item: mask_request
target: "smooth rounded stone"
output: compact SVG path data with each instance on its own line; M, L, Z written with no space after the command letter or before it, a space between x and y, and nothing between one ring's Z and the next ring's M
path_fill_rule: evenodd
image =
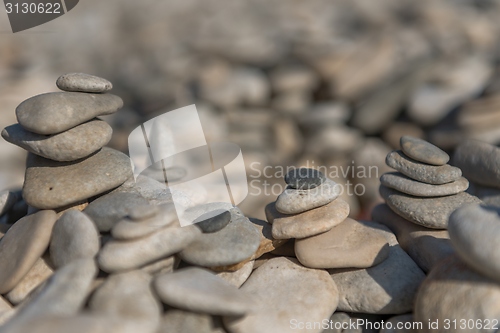
M281 214L276 208L275 203L271 203L267 205L265 210L267 219L272 225L272 236L276 239L305 238L319 234L330 230L341 223L348 217L350 209L348 204L341 199L337 199L322 207L307 211L303 213L294 215L289 215Z
M153 217L159 213L159 207L157 206L151 205L147 205L139 206L135 206L128 209L128 216L131 220L136 221L141 221L146 220Z
M223 266L236 264L250 258L256 252L259 247L260 241L260 235L258 230L242 213L235 209L231 209L231 222L223 229L214 233L203 234L187 247L179 254L181 259L192 264L207 267Z
M255 305L251 295L238 289L213 273L207 270L196 267L190 267L176 271L172 273L159 276L154 280L153 286L162 302L173 307L190 311L215 315L230 316L239 316L244 315L252 311Z
M49 266L45 259L39 258L32 268L30 270L14 288L4 296L14 305L16 305L22 302L29 294L46 280L53 274L53 268Z
M207 203L209 204L198 205L191 207L186 210L184 214L187 216L194 216L189 220L193 220L196 226L204 233L213 233L221 230L227 226L230 222L231 218L231 213L224 208L225 204L217 203Z
M114 239L121 240L130 240L139 238L150 235L160 229L170 225L178 221L174 204L165 204L167 205L153 206L148 207L155 207L157 213L151 217L139 221L135 221L127 217L124 218L115 224L111 230L111 233Z
M480 199L465 192L462 192L455 195L442 197L421 198L408 195L380 185L380 193L387 204L395 213L412 222L423 226L427 228L436 229L446 229L448 225L448 219L452 212L458 208L464 205L476 203L483 203Z
M176 269L180 262L180 260L175 256L171 256L164 259L161 259L155 262L146 265L141 267L140 270L149 274L153 276L160 274L168 273L173 272L175 268Z
M160 328L157 333L194 333L192 332L201 333L226 333L225 329L223 328L221 320L217 317L205 314L196 313L175 309L171 309L164 314L161 321Z
M341 194L341 187L332 180L326 179L321 185L309 190L302 190L294 189L288 186L278 197L276 201L276 209L283 214L297 214L319 207L326 205L336 199Z
M7 232L1 240L0 245L0 294L4 294L12 290L30 270L47 249L49 245L52 229L56 220L56 215L54 211L41 211L34 214L26 216L15 223Z
M249 218L250 222L258 229L261 235L261 238L259 247L252 257L254 259L258 258L264 254L275 250L287 242L287 240L279 239L275 239L272 235L272 225L266 221L254 218Z
M112 134L112 127L103 121L95 119L72 128L62 133L51 135L45 135L33 133L26 130L20 125L16 124L6 127L1 134L5 140L18 146L32 153L52 160L65 162L70 161L74 161L88 156L95 152L104 146L110 141Z
M13 319L7 323L7 327L14 327L20 323L27 322L36 318L42 318L50 316L69 316L74 315L81 310L91 289L92 282L97 273L97 268L93 260L89 259L79 259L63 267L55 272L43 285L30 295L27 301L23 302L19 310Z
M127 192L115 191L102 196L91 202L83 212L89 216L93 220L99 231L104 232L110 231L119 221L128 215L128 211L131 207L147 205L149 201L136 192Z
M467 140L456 147L452 160L453 164L462 169L464 176L471 181L478 184L491 187L500 188L500 148L484 142L469 140Z
M451 241L459 257L472 268L483 275L499 282L500 280L500 248L498 248L497 243L500 236L500 208L489 206L482 206L477 204L465 206L458 209L450 216L448 228Z
M462 175L462 171L458 168L450 165L435 166L421 163L413 160L400 151L393 151L386 156L386 164L392 168L413 179L428 184L439 185L449 183L460 179Z
M56 82L57 87L63 91L74 92L99 93L104 93L109 91L113 88L112 83L105 79L95 76L87 74L81 73L69 73L60 76Z
M253 295L259 303L246 317L224 317L224 324L231 333L290 332L305 332L318 333L322 332L322 328L309 329L294 327L292 323L309 322L320 322L328 319L336 309L339 295L335 284L326 271L306 268L300 265L296 260L283 257L278 257L268 261L254 271L250 277L240 289Z
M302 265L311 268L367 268L379 264L387 258L389 254L389 246L386 238L378 232L374 231L371 225L348 218L347 219L329 231L318 235L295 240L295 254Z
M21 103L16 109L17 120L22 127L31 132L46 135L55 134L63 132L88 121L98 116L108 115L114 113L123 107L123 101L120 97L110 94L92 94L72 92L55 92L35 96Z
M372 220L388 227L395 234L400 245L410 256L425 273L429 272L434 265L454 252L447 230L438 230L426 228L411 222L394 213L386 204L382 204L375 207L372 211Z
M426 141L419 138L408 136L402 136L400 139L400 143L403 153L414 160L428 164L440 166L440 165L444 165L448 162L450 158L448 154L436 146Z
M308 168L299 168L290 170L285 176L284 179L287 185L294 189L303 190L307 190L315 188L319 186L326 181L325 175L321 172L317 170Z
M145 272L139 271L128 272L111 275L104 282L93 294L89 302L89 307L91 311L97 314L106 316L119 318L125 322L129 322L132 327L141 328L138 332L155 332L159 328L161 312L162 312L161 306L151 287L151 276Z
M255 260L254 262L253 260L244 264L242 267L235 271L220 272L215 274L230 284L236 287L236 288L240 288L245 282L249 277L253 270Z
M28 155L23 192L23 199L31 206L41 209L50 209L62 207L90 198L110 190L122 184L132 176L132 171L129 156L110 148L103 147L100 151L85 159L72 162L57 162L32 154Z
M62 215L55 224L53 230L49 249L51 259L55 267L59 268L77 259L93 259L99 251L100 246L99 233L93 221L85 214L77 210L69 210Z
M386 321L385 327L380 330L380 333L416 333L419 331L417 330L419 323L414 322L412 314L406 314L392 317ZM429 323L422 323L422 327L427 324ZM401 327L398 330L398 326Z
M466 178L462 177L455 181L440 185L433 185L420 182L407 177L398 172L384 173L380 179L380 183L385 186L410 195L421 197L432 197L447 196L466 191L469 186L469 182Z
M308 68L294 65L289 65L287 66L283 66L273 70L270 76L271 85L275 91L282 93L284 92L305 91L313 90L319 84L319 79L314 71Z
M378 314L402 314L413 311L413 303L419 287L426 275L399 245L394 234L385 226L372 222L364 222L370 225L386 238L390 246L389 258L376 266L365 269L332 269L328 270L339 291L340 297L338 310L348 312Z
M450 328L455 332L497 332L498 325L494 328L494 320L500 318L500 286L492 280L477 273L460 260L455 254L442 261L434 267L421 286L415 303L414 314L414 320L424 322L423 328L418 332L450 332ZM489 319L489 329L479 328L479 325L472 325L460 331L460 319L482 322L483 328ZM451 320L449 325L453 325L453 320L457 319L457 330L452 326L447 329L443 322L447 319ZM439 320L439 327L428 327L425 323L432 322Z
M138 239L125 241L117 240L110 240L102 247L97 257L99 267L104 271L110 273L134 269L141 267L160 259L168 257L183 250L202 234L199 229L192 225L184 227L176 225L165 227L150 235Z
M9 190L5 190L0 192L0 216L2 216L5 214L19 201L20 197L16 192L8 191Z

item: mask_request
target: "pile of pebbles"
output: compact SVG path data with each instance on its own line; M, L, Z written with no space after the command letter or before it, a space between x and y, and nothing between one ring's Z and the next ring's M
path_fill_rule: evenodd
M460 206L470 203L477 203L481 201L465 192L470 184L462 175L462 171L458 168L447 164L450 158L448 154L432 144L421 139L403 135L400 140L401 150L393 151L386 158L386 164L399 172L383 174L380 179L380 193L390 208L397 214L409 221L427 228L436 229L447 229L449 215Z
M27 332L76 332L215 333L362 332L361 328L342 330L333 327L361 318L374 322L407 323L449 318L494 319L500 317L496 306L500 297L498 254L495 242L499 235L500 211L498 207L484 205L480 199L466 192L468 184L460 169L447 164L450 156L428 142L410 137L401 138L401 150L388 154L387 164L401 173L382 175L381 192L387 202L374 208L371 221L350 219L350 205L341 198L341 187L318 170L307 168L292 169L285 175L286 189L265 210L267 221L247 217L235 206L199 223L181 228L170 191L163 182L144 175L133 178L129 157L105 146L111 134L111 128L96 117L115 112L122 106L121 98L108 93L112 84L101 78L83 74L66 74L56 81L62 92L40 95L21 103L16 112L20 123L6 128L1 134L5 139L29 151L23 192L0 192L0 331L8 333ZM493 178L493 186L500 188L497 165L500 149L479 142L466 142L458 149L452 161L480 185ZM184 188L186 213L198 216L222 209L218 203L202 204L203 195L195 189ZM329 320L331 330L317 324ZM382 328L381 333L399 332Z

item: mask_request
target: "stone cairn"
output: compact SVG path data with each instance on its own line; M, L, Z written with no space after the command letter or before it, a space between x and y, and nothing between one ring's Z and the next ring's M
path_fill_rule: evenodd
M394 151L388 154L386 164L399 172L387 173L381 176L380 194L392 210L397 214L407 220L424 227L434 229L447 229L449 215L462 205L481 202L479 199L465 192L470 184L462 175L462 171L458 168L445 163L449 161L449 155L437 147L421 139L407 136L403 136L400 141L402 150Z

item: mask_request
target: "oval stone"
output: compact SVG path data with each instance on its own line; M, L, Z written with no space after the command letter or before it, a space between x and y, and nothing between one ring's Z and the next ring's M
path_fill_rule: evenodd
M295 253L299 261L306 267L327 269L334 268L366 268L374 266L385 260L389 254L389 246L385 237L379 233L375 231L371 225L348 218L346 220L333 228L329 231L318 235L302 239L296 239L295 244Z
M448 229L451 241L459 257L471 267L483 275L500 282L500 249L497 244L500 234L500 208L491 206L469 205L458 209L450 216Z
M447 164L439 166L425 164L415 161L407 156L401 151L393 151L386 156L386 164L390 167L413 179L424 183L438 185L452 182L458 180L462 175L462 171L458 168Z
M275 203L271 203L266 206L266 216L268 220L272 225L272 236L276 239L305 238L319 234L328 231L345 220L348 216L350 211L349 205L342 199L336 199L327 205L298 214L294 215L288 215L280 213L275 207Z
M160 259L168 257L179 252L185 248L197 238L202 233L199 229L192 225L181 227L177 225L163 228L150 235L138 239L126 241L111 240L104 245L98 255L98 263L100 268L104 271L110 273L139 268Z
M467 204L478 203L483 203L480 199L465 192L454 195L442 197L421 198L408 195L380 185L380 193L387 204L395 213L412 222L432 229L446 229L448 224L448 219L453 211L462 206Z
M448 154L436 146L424 140L417 138L409 136L402 136L400 139L400 144L403 152L408 156L414 160L429 164L436 165L444 165L448 162L450 158Z
M80 159L90 155L104 146L110 141L112 134L112 128L105 122L101 120L95 119L58 134L48 136L27 131L21 125L16 124L6 127L1 134L5 140L18 146L34 154L56 161L72 161Z
M95 225L87 215L77 210L72 209L64 213L55 224L53 230L50 246L50 255L53 263L56 268L61 267L75 260L84 258L93 259L99 250L100 244L98 231Z
M207 270L196 267L190 267L159 276L155 280L153 285L162 302L173 307L206 314L219 315L238 316L246 314L251 311L255 305L251 296L243 291L241 291L213 273Z
M114 149L104 147L98 152L85 159L72 162L57 162L29 153L23 189L23 197L29 205L41 209L49 209L63 207L90 198L119 186L132 176L130 160L128 156Z
M336 199L341 194L341 186L333 181L328 179L319 186L308 190L300 190L287 187L278 197L276 201L276 209L283 214L295 214L300 213L319 207L326 205Z
M223 266L236 264L250 258L257 250L260 244L260 234L256 227L240 212L232 208L231 213L232 216L231 221L225 228L213 233L204 233L185 249L180 254L181 259L192 264L206 267Z
M91 94L71 92L55 92L35 96L21 103L16 109L16 114L19 124L27 130L35 133L47 135L60 133L90 120L98 116L107 115L114 113L118 110L123 107L123 101L120 97L110 94Z
M3 237L0 243L0 293L4 294L13 289L30 270L34 266L36 262L43 254L49 245L52 229L57 217L55 211L40 211L34 214L29 215L21 219L14 224Z
M57 79L56 84L58 88L64 91L75 92L98 93L102 93L110 91L113 88L112 83L105 79L95 76L87 74L81 73L69 73L61 76Z
M423 183L404 176L402 173L395 172L393 173L387 173L382 175L380 179L381 184L404 193L421 197L433 197L453 195L464 191L468 189L469 183L466 178L462 177L455 181L440 185L435 185Z

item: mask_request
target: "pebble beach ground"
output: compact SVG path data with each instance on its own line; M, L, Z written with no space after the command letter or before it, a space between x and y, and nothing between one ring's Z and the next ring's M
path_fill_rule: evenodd
M285 189L264 208L265 221L244 213L236 206L201 223L181 227L175 210L172 192L156 179L141 174L134 180L128 156L107 146L113 129L98 117L119 112L123 105L121 98L110 93L113 84L99 77L76 73L61 76L56 82L60 91L35 96L21 103L16 110L18 123L4 128L2 138L29 152L22 192L6 190L0 193L0 332L85 332L206 333L372 332L498 332L500 316L500 253L496 243L500 236L500 148L484 142L468 140L458 145L452 156L433 144L412 136L401 136L398 149L387 154L386 163L393 171L382 174L378 186L384 202L374 207L370 219L352 219L350 204L341 196L340 185L318 170L307 168L292 169L284 175ZM186 201L188 208L204 213L214 209L214 205L200 205L193 201ZM197 198L196 189L185 188L185 198Z
M4 33L0 39L0 158L0 333L72 332L219 333L500 332L500 228L500 82L500 0L276 0L140 0L84 0L68 14L23 34ZM231 141L240 146L245 160L250 193L242 204L195 225L180 227L171 192L164 187L165 168L157 163L133 179L126 140L133 129L159 114L196 103L207 141ZM189 186L176 193L195 215L217 207L198 204L208 193ZM189 172L181 168L169 168L168 174L182 181ZM7 18L0 21L0 30L10 31ZM59 75L75 71L92 73L106 78L78 73Z

